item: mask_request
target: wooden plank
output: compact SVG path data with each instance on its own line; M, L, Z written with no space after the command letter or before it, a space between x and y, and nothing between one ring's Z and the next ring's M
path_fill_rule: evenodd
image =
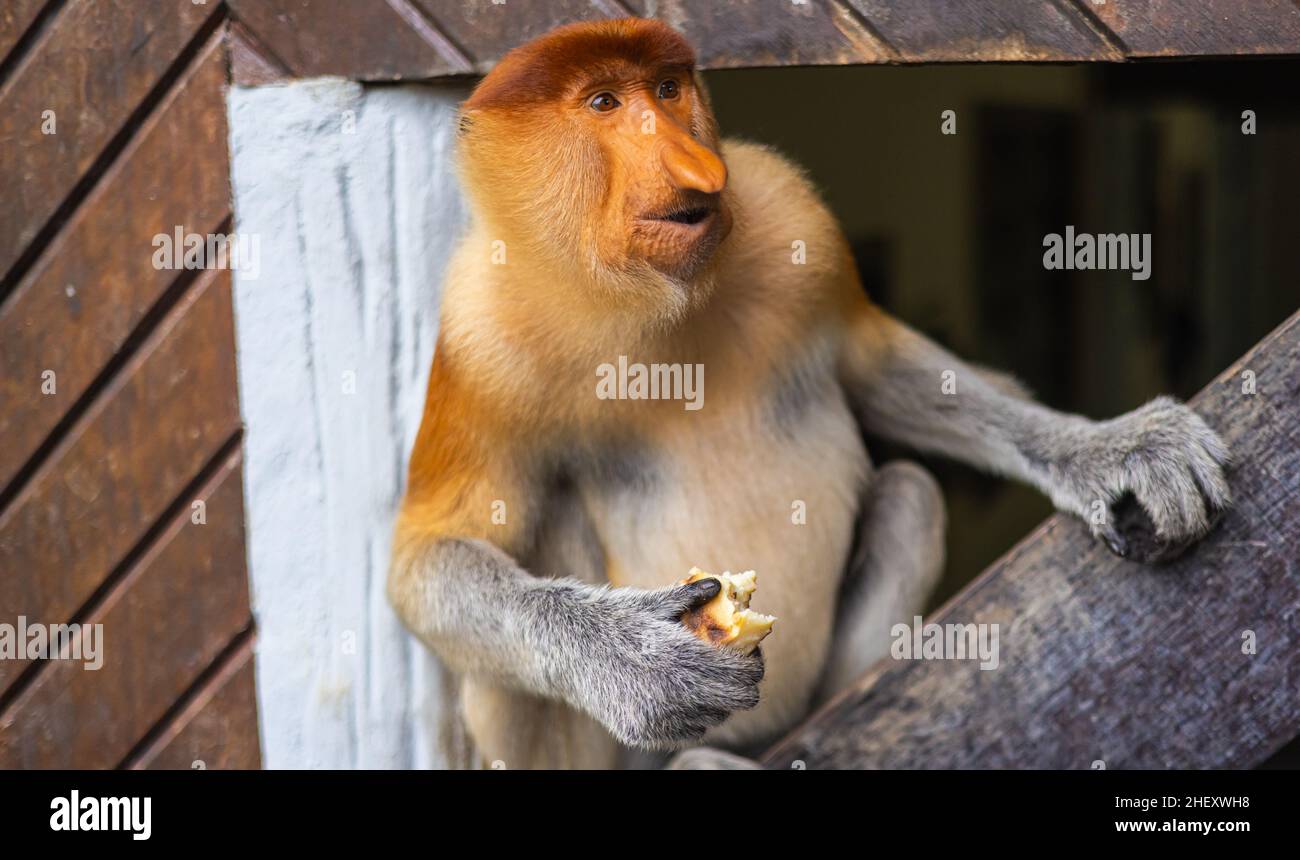
M190 481L240 427L236 387L229 271L207 271L137 352L0 517L0 603L6 615L24 615L32 622L59 623L71 618ZM20 660L0 660L0 690L9 684L26 664Z
M1081 523L1059 516L1052 518L929 620L938 623L998 623L1001 667L984 672L971 660L881 661L865 678L774 748L763 761L768 767L849 768L1090 768L1100 761L1108 768L1237 768L1257 765L1300 732L1300 614L1300 492L1300 317L1298 313L1199 394L1192 404L1226 439L1237 463L1230 476L1237 503L1216 531L1187 556L1163 568L1149 568L1117 559L1090 538Z
M464 2L460 0L415 0L434 24L461 48L471 60L475 71L485 72L510 49L544 34L555 27L573 22L625 16L627 12L613 2L596 3L591 0L551 0L545 3L504 4Z
M238 21L232 21L226 29L232 83L245 86L261 86L292 78L292 73L248 28Z
M877 33L896 50L902 60L912 62L968 61L1066 61L1123 59L1123 55L1076 10L1065 4L1044 3L1039 0L1000 0L996 4L969 0L846 0L857 11L865 17Z
M1300 54L1300 8L1288 0L1124 0L1111 0L1102 4L1088 3L1087 7L1122 41L1130 57L1144 57L1253 54Z
M259 769L261 765L258 734L253 652L251 636L232 657L213 680L178 716L164 734L130 766L136 769Z
M506 51L564 23L630 14L658 17L686 33L698 50L701 69L895 62L1029 61L1033 62L1120 61L1131 56L1300 53L1300 10L1286 0L1258 0L1244 5L1235 0L1114 0L1099 4L1086 0L1047 3L1037 0L807 0L736 0L724 4L709 0L558 0L546 3L491 3L478 0L361 0L343 5L341 0L229 0L239 17L297 77L337 75L363 80L393 80L484 72Z
M145 15L132 0L71 3L54 21L35 52L0 94L0 174L0 186L6 190L6 205L0 208L0 273L7 273L177 57L211 15L219 14L216 6L177 2L162 3ZM45 133L50 115L52 111L55 134Z
M202 522L196 523L191 503L179 508L165 533L83 620L100 626L99 669L87 670L84 661L50 660L0 718L0 768L103 768L116 766L216 658L231 639L251 623L244 555L244 524L238 448L220 466L193 499L204 504Z
M0 8L0 62L4 61L9 53L35 21L48 0L7 0L3 8Z
M41 257L0 310L0 403L6 404L0 414L0 489L8 484L100 372L178 275L177 271L154 268L152 237L160 232L170 235L175 225L202 235L216 229L230 215L226 120L223 90L225 71L219 36L212 38L198 60L78 210L70 223ZM57 384L53 394L43 387L43 372L53 370Z
M363 80L393 80L405 78L428 78L473 71L467 59L410 0L228 0L233 13L299 78L334 75Z
M638 15L657 17L684 33L696 48L698 64L702 69L794 65L832 65L885 62L895 58L893 51L862 25L861 21L838 2L811 2L799 4L769 0L743 0L725 4L696 0L632 0L626 4Z

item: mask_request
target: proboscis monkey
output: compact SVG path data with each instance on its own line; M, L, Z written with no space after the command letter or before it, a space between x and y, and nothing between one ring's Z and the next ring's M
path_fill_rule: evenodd
M396 535L388 593L400 617L460 679L461 714L481 762L520 766L618 766L633 748L670 749L699 742L745 750L773 738L887 651L890 626L919 612L941 568L944 509L936 484L921 467L903 462L872 471L861 428L1028 482L1077 515L1118 555L1150 556L1198 539L1229 502L1223 442L1194 412L1166 397L1106 422L1055 412L1030 400L1001 376L970 366L883 313L865 297L845 237L800 171L761 145L721 141L687 41L662 22L630 19L565 26L509 53L476 88L460 115L458 164L473 216L448 271L427 400ZM683 611L715 594L716 581L674 586L693 567L758 571L754 609L779 618L758 654L746 656L702 643L677 622ZM703 371L699 409L660 391L660 399L609 398L598 391L602 370L624 362ZM1128 546L1109 508L1129 493L1154 524L1155 548Z

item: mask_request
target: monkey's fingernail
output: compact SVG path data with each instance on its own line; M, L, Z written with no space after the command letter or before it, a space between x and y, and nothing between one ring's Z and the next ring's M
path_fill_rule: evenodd
M708 601L715 597L721 590L721 582L715 578L707 578L687 586L691 591L688 598L692 605L697 605Z
M1104 541L1112 553L1122 558L1127 558L1129 550L1126 540L1117 532L1112 530L1102 534Z

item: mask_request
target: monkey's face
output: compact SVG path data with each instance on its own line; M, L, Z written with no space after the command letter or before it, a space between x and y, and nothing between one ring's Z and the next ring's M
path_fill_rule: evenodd
M722 194L727 178L726 168L707 130L712 122L690 69L664 67L593 85L579 96L583 130L597 142L609 167L603 228L597 239L604 259L616 261L621 257L645 263L668 276L688 280L709 258L730 229L731 219Z
M580 266L596 276L625 283L650 273L684 284L698 274L730 231L731 219L723 192L728 174L720 156L716 123L693 70L693 51L678 33L656 21L631 19L563 27L508 54L477 88L462 112L460 159L475 213L493 228L526 245L526 253Z

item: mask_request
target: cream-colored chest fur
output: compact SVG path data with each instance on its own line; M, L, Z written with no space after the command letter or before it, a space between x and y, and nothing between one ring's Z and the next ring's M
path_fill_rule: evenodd
M779 618L762 648L767 667L758 708L734 715L707 739L727 743L763 740L787 727L804 713L826 655L832 630L837 591L850 550L854 525L870 466L857 426L837 386L830 384L795 393L776 391L764 402L743 407L714 406L706 394L704 408L672 423L671 436L652 460L633 457L622 468L606 469L578 483L606 554L608 579L616 586L660 587L682 579L692 565L712 571L755 569L759 583L751 608Z

